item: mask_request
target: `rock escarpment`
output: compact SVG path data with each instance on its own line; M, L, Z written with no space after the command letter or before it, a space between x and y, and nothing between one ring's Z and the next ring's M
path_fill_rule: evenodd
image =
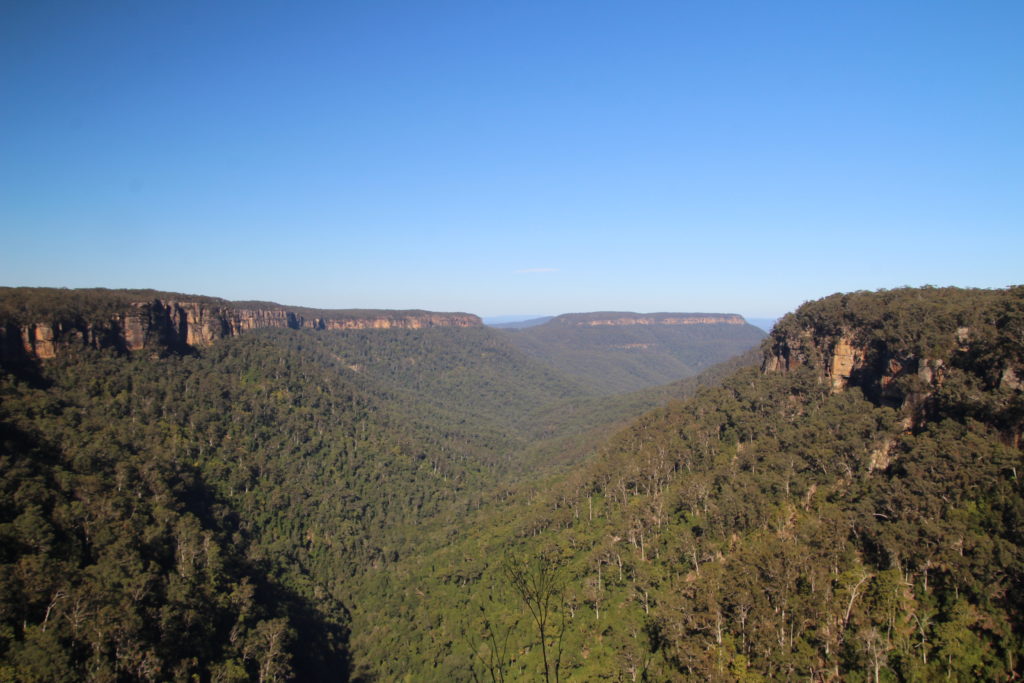
M927 418L986 416L1019 442L1024 406L1024 286L1003 290L908 289L835 295L805 305L779 322L764 345L764 372L790 372L809 367L834 393L856 386L870 401L902 411L907 428L915 428Z
M840 392L852 386L859 387L874 402L900 408L908 398L907 390L911 383L922 388L941 382L941 370L945 361L940 358L918 357L882 342L868 339L859 330L842 329L835 333L822 333L811 327L801 329L795 334L790 330L779 329L770 336L771 343L763 364L763 370L789 372L800 366L810 366L818 372L820 379L830 385L832 392ZM910 381L915 378L921 382Z
M92 293L89 306L60 306L63 290L35 290L30 293L37 298L43 293L43 305L26 306L17 300L25 290L0 290L3 307L0 311L0 359L5 361L22 360L36 361L50 359L76 348L110 348L123 352L150 350L157 352L187 352L248 331L270 328L333 330L380 329L418 329L432 327L477 327L483 324L477 316L463 313L440 313L424 311L350 310L320 310L286 307L270 303L237 303L204 297L187 300L174 295L160 296L144 301L130 301L123 291Z

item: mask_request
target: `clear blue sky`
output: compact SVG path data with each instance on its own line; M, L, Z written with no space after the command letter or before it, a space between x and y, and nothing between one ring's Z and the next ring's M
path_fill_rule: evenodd
M769 318L831 292L922 284L997 287L1024 282L1024 2L793 2L544 0L259 2L0 0L0 285L142 287L314 306L463 310L485 315L603 310L732 312Z

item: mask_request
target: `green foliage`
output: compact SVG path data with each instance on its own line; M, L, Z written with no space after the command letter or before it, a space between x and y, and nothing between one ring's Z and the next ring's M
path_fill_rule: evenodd
M213 297L165 292L147 289L122 289L114 290L101 288L83 289L16 287L0 287L0 322L22 325L51 321L72 321L107 322L115 315L129 309L133 303L150 302L157 298L179 301L183 300L224 305L230 305L227 301Z
M758 345L765 336L763 331L751 325L719 324L644 324L591 326L574 324L587 317L576 314L557 317L546 323L526 328L503 331L508 340L522 351L575 378L586 386L604 395L633 391L666 384L671 381L693 376L718 363L723 362ZM610 316L630 316L635 314L606 314Z
M759 680L763 678L873 680L999 680L1021 675L1024 569L1024 489L1021 485L1020 423L1007 418L1007 408L1020 401L1018 344L1000 325L1013 324L1022 308L1019 289L995 293L908 291L857 296L858 322L820 323L835 335L867 335L879 353L908 360L925 351L944 361L944 381L928 386L935 400L910 432L903 414L856 388L835 394L810 361L783 375L744 369L692 399L654 410L612 439L590 460L532 499L480 511L467 528L483 530L418 564L415 581L429 585L442 561L455 573L473 557L462 595L501 580L502 571L487 560L503 545L514 544L525 557L562 547L567 616L563 678L567 680ZM798 337L815 305L809 305L794 318ZM930 321L917 300L946 312ZM459 593L444 596L465 613ZM429 600L418 608L429 613L437 603ZM906 323L896 316L925 315Z
M542 653L544 681L561 680L561 664L563 652L563 640L566 627L565 580L560 570L558 557L549 551L528 557L507 553L502 568L504 579L525 607L536 630L536 638Z
M101 668L111 675L166 680L194 675L244 679L344 675L348 667L349 606L360 603L364 575L385 571L418 546L427 529L458 524L459 515L482 504L491 486L521 471L511 453L521 450L533 428L523 416L533 409L580 395L579 389L549 370L525 359L487 329L325 332L268 329L224 341L194 356L154 358L89 350L45 364L43 382L29 384L10 376L2 377L3 477L9 495L1 501L3 644L0 654L19 678L60 679L56 672L33 672L44 663L74 680ZM97 641L96 614L104 614L116 636ZM61 655L37 657L40 647Z
M265 649L254 640L267 619L301 604L303 600L272 581L263 568L246 557L246 541L232 534L231 523L210 507L199 509L198 502L211 496L194 467L155 455L131 458L104 443L116 435L90 419L82 420L82 433L61 432L61 423L77 410L68 403L47 406L43 422L21 426L11 413L21 400L41 406L48 402L39 395L17 396L25 388L3 381L3 410L0 443L0 534L4 542L0 564L1 651L8 677L19 680L78 680L91 677L142 680L184 680L232 661L247 676L255 676L262 667L288 672L284 652ZM33 430L43 426L51 427L46 439Z
M549 367L528 360L495 332L486 329L328 332L268 329L221 342L193 356L156 358L89 351L44 364L32 384L7 374L0 378L0 678L18 680L326 680L711 680L1007 680L1021 675L1024 646L1024 464L1021 453L1024 288L994 292L926 289L840 295L809 304L781 322L765 349L797 360L786 373L761 372L750 355L695 381L604 401ZM823 380L823 367L839 336L861 343L872 373L912 367L884 387L865 372L839 393ZM654 403L658 405L609 436L611 426Z

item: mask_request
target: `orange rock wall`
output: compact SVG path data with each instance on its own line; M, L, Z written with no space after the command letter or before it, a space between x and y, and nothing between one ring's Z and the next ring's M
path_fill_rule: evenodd
M207 346L226 337L237 336L248 331L267 328L307 328L325 330L394 329L420 329L434 327L480 327L483 323L475 314L389 311L362 314L358 311L339 312L337 316L308 318L283 308L244 309L197 302L155 300L133 304L130 309L99 323L79 320L40 322L15 328L9 325L3 332L7 335L15 335L22 352L33 360L52 359L66 349L83 346L97 348L115 347L125 351L138 351L150 348L182 350Z

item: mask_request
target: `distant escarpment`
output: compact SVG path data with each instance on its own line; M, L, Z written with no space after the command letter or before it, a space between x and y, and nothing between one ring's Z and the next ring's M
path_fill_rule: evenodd
M665 313L593 312L560 315L542 324L505 332L512 343L521 350L580 380L587 386L600 393L627 392L665 384L698 374L705 369L757 346L766 335L763 331L749 324L740 315L711 313Z
M247 331L268 328L335 330L373 329L416 329L432 327L480 327L483 323L477 316L463 313L440 313L417 310L322 310L284 306L267 302L233 302L216 298L143 290L67 290L43 288L0 288L0 361L52 359L71 349L86 347L114 349L120 351L186 352Z
M591 313L577 313L560 315L552 319L551 323L586 327L607 326L652 325L712 325L716 324L743 325L747 324L743 317L735 314L681 313L662 313L640 314L628 312L595 312Z
M1019 441L1024 408L1024 286L998 290L975 290L951 288L900 289L835 295L806 304L777 323L765 346L763 369L767 372L791 372L801 367L810 367L835 393L856 386L872 402L902 410L908 429L928 419L975 417L998 425Z

